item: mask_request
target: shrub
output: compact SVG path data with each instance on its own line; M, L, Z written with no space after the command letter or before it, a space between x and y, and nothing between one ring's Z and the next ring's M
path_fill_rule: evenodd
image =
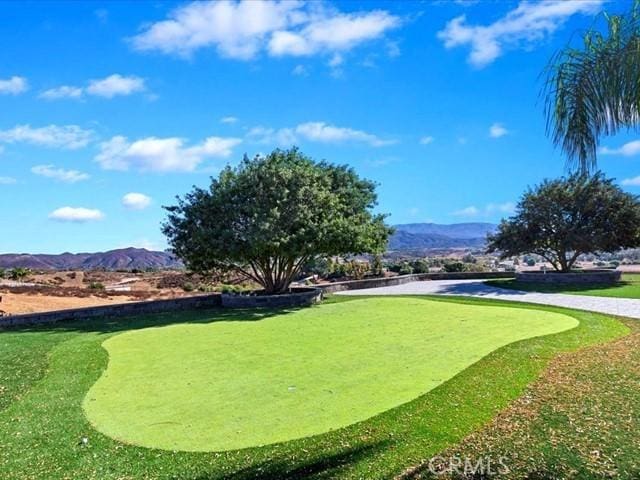
M443 270L448 273L452 273L463 272L467 271L467 266L462 262L458 261L456 262L449 262L444 264L443 266Z
M105 287L102 283L98 282L91 282L88 288L92 290L104 290L105 288Z
M429 264L426 260L422 259L423 260L418 260L414 261L412 265L413 273L418 274L425 273L429 273Z

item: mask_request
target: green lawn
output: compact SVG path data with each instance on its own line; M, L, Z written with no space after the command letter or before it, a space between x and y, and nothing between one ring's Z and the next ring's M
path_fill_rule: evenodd
M578 326L578 320L563 314L494 306L473 306L411 298L371 298L331 304L275 316L259 322L226 321L200 325L180 325L140 330L112 337L103 344L109 355L109 365L103 376L89 392L84 403L88 419L99 431L124 442L153 448L193 451L222 451L259 446L320 434L358 422L410 401L436 387L499 347L527 338L560 332Z
M187 479L388 478L460 441L463 437L485 424L521 393L557 353L624 336L629 329L614 318L596 314L483 300L400 298L383 300L400 303L405 314L396 319L395 310L378 313L381 299L334 299L323 305L294 313L214 311L142 316L110 321L98 319L0 332L0 476L4 479L125 479L134 478ZM358 365L357 355L351 360L359 374L367 375L369 367L386 375L378 384L393 386L401 364L410 369L415 378L406 397L376 391L391 406L413 397L417 398L357 423L322 434L273 445L217 453L172 451L144 448L117 441L92 428L83 411L83 403L97 380L96 392L109 377L103 376L109 360L104 344L109 348L152 332L160 339L173 329L183 330L184 338L199 343L208 331L255 327L267 329L282 342L282 350L295 349L304 322L323 335L333 335L332 341L346 345L350 335L356 355L362 345L405 338L396 350ZM507 306L511 312L536 325L536 317L559 323L551 330L571 327L564 316L550 315L546 312L570 315L580 322L579 326L556 334L522 340L497 349L432 390L429 381L442 382L447 378L424 378L419 390L413 385L422 371L430 371L431 365L416 366L399 358L416 359L436 340L427 327L448 336L449 316L425 317L423 322L409 321L407 311L424 312L430 310L467 312L453 317L453 324L465 324L472 330L485 310L504 311L496 308ZM176 344L159 351L147 337L141 347L152 349L158 363L167 355L183 366L183 376L189 376L200 367L191 362L191 353ZM364 309L376 336L354 339L350 315L335 315L342 307L344 312ZM255 358L261 346L253 342L251 348L225 349L238 354L236 361L243 362L243 354L252 353L254 369L264 368L261 363L275 365L269 355ZM457 371L472 360L452 345L450 356L458 362ZM290 327L286 336L270 325L296 318L300 321ZM162 408L164 395L173 395L167 389L156 399L147 401L147 410ZM408 328L422 336L421 341L408 342L400 330ZM280 398L305 393L298 378L295 391L276 392ZM486 347L487 351L530 334L525 332ZM291 357L299 365L290 367L303 378L304 359ZM261 409L260 400L238 398L238 403L247 402ZM213 357L230 367L234 362L217 354ZM382 364L395 359L395 366L365 365L371 362ZM176 380L177 364L166 371ZM331 370L336 364L327 363L324 370L337 378ZM333 329L321 329L323 320L334 325ZM374 318L390 327L387 331L373 322ZM188 357L175 360L176 351ZM362 411L345 422L363 417ZM392 327L398 320L403 328ZM199 425L193 425L196 436Z
M491 285L503 288L546 293L562 293L580 295L626 298L640 299L640 274L623 274L620 284L614 285L588 285L574 284L562 285L540 284L521 282L514 280L491 280L486 283Z

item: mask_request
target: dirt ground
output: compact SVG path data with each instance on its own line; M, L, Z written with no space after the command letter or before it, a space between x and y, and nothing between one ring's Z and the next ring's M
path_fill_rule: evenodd
M1 300L0 305L0 311L10 314L20 314L86 307L92 306L107 305L128 302L136 299L128 296L104 297L89 296L87 297L67 297L32 294L0 293Z

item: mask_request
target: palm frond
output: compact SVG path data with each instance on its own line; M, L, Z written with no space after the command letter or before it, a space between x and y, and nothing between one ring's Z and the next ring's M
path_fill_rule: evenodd
M639 128L640 118L640 0L628 15L604 16L608 27L606 35L593 28L583 36L583 45L580 49L568 47L558 52L551 60L546 70L546 79L543 89L547 132L555 145L560 147L567 157L567 169L587 173L597 169L597 149L601 136L615 134L622 128Z

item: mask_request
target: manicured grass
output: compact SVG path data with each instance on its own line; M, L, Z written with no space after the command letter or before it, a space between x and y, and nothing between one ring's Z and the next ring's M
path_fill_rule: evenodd
M544 284L540 284L521 282L514 280L495 280L487 281L490 285L503 288L546 293L559 293L594 296L608 297L629 298L640 299L640 274L623 274L620 284L614 285L592 285L570 284L564 285Z
M564 314L495 306L465 305L412 298L373 298L324 305L272 317L259 322L226 321L200 325L180 325L140 330L112 337L103 344L110 357L108 369L87 395L84 406L88 418L99 431L127 443L170 450L217 451L254 447L320 434L358 422L410 401L436 387L499 347L527 338L561 332L577 326L578 320Z
M143 316L114 321L90 320L28 329L0 332L0 356L11 348L13 361L9 363L0 362L0 374L3 389L10 397L0 415L0 479L45 479L127 479L131 478L188 479L389 478L454 444L486 423L521 393L558 352L575 350L583 346L612 340L626 334L629 329L614 318L592 313L518 305L517 309L566 313L581 321L578 327L561 333L512 343L490 354L438 387L407 403L359 423L324 434L275 445L214 454L157 450L122 444L94 430L82 412L82 402L107 365L108 356L101 344L118 333L178 323L207 324L217 321L245 321L250 315L244 312L219 311ZM495 301L449 298L438 302L479 306L508 304ZM252 320L270 320L276 312L253 312ZM19 378L25 371L14 371L22 358L29 368L28 378ZM42 349L38 355L32 354L31 345ZM353 302L353 298L332 301Z

